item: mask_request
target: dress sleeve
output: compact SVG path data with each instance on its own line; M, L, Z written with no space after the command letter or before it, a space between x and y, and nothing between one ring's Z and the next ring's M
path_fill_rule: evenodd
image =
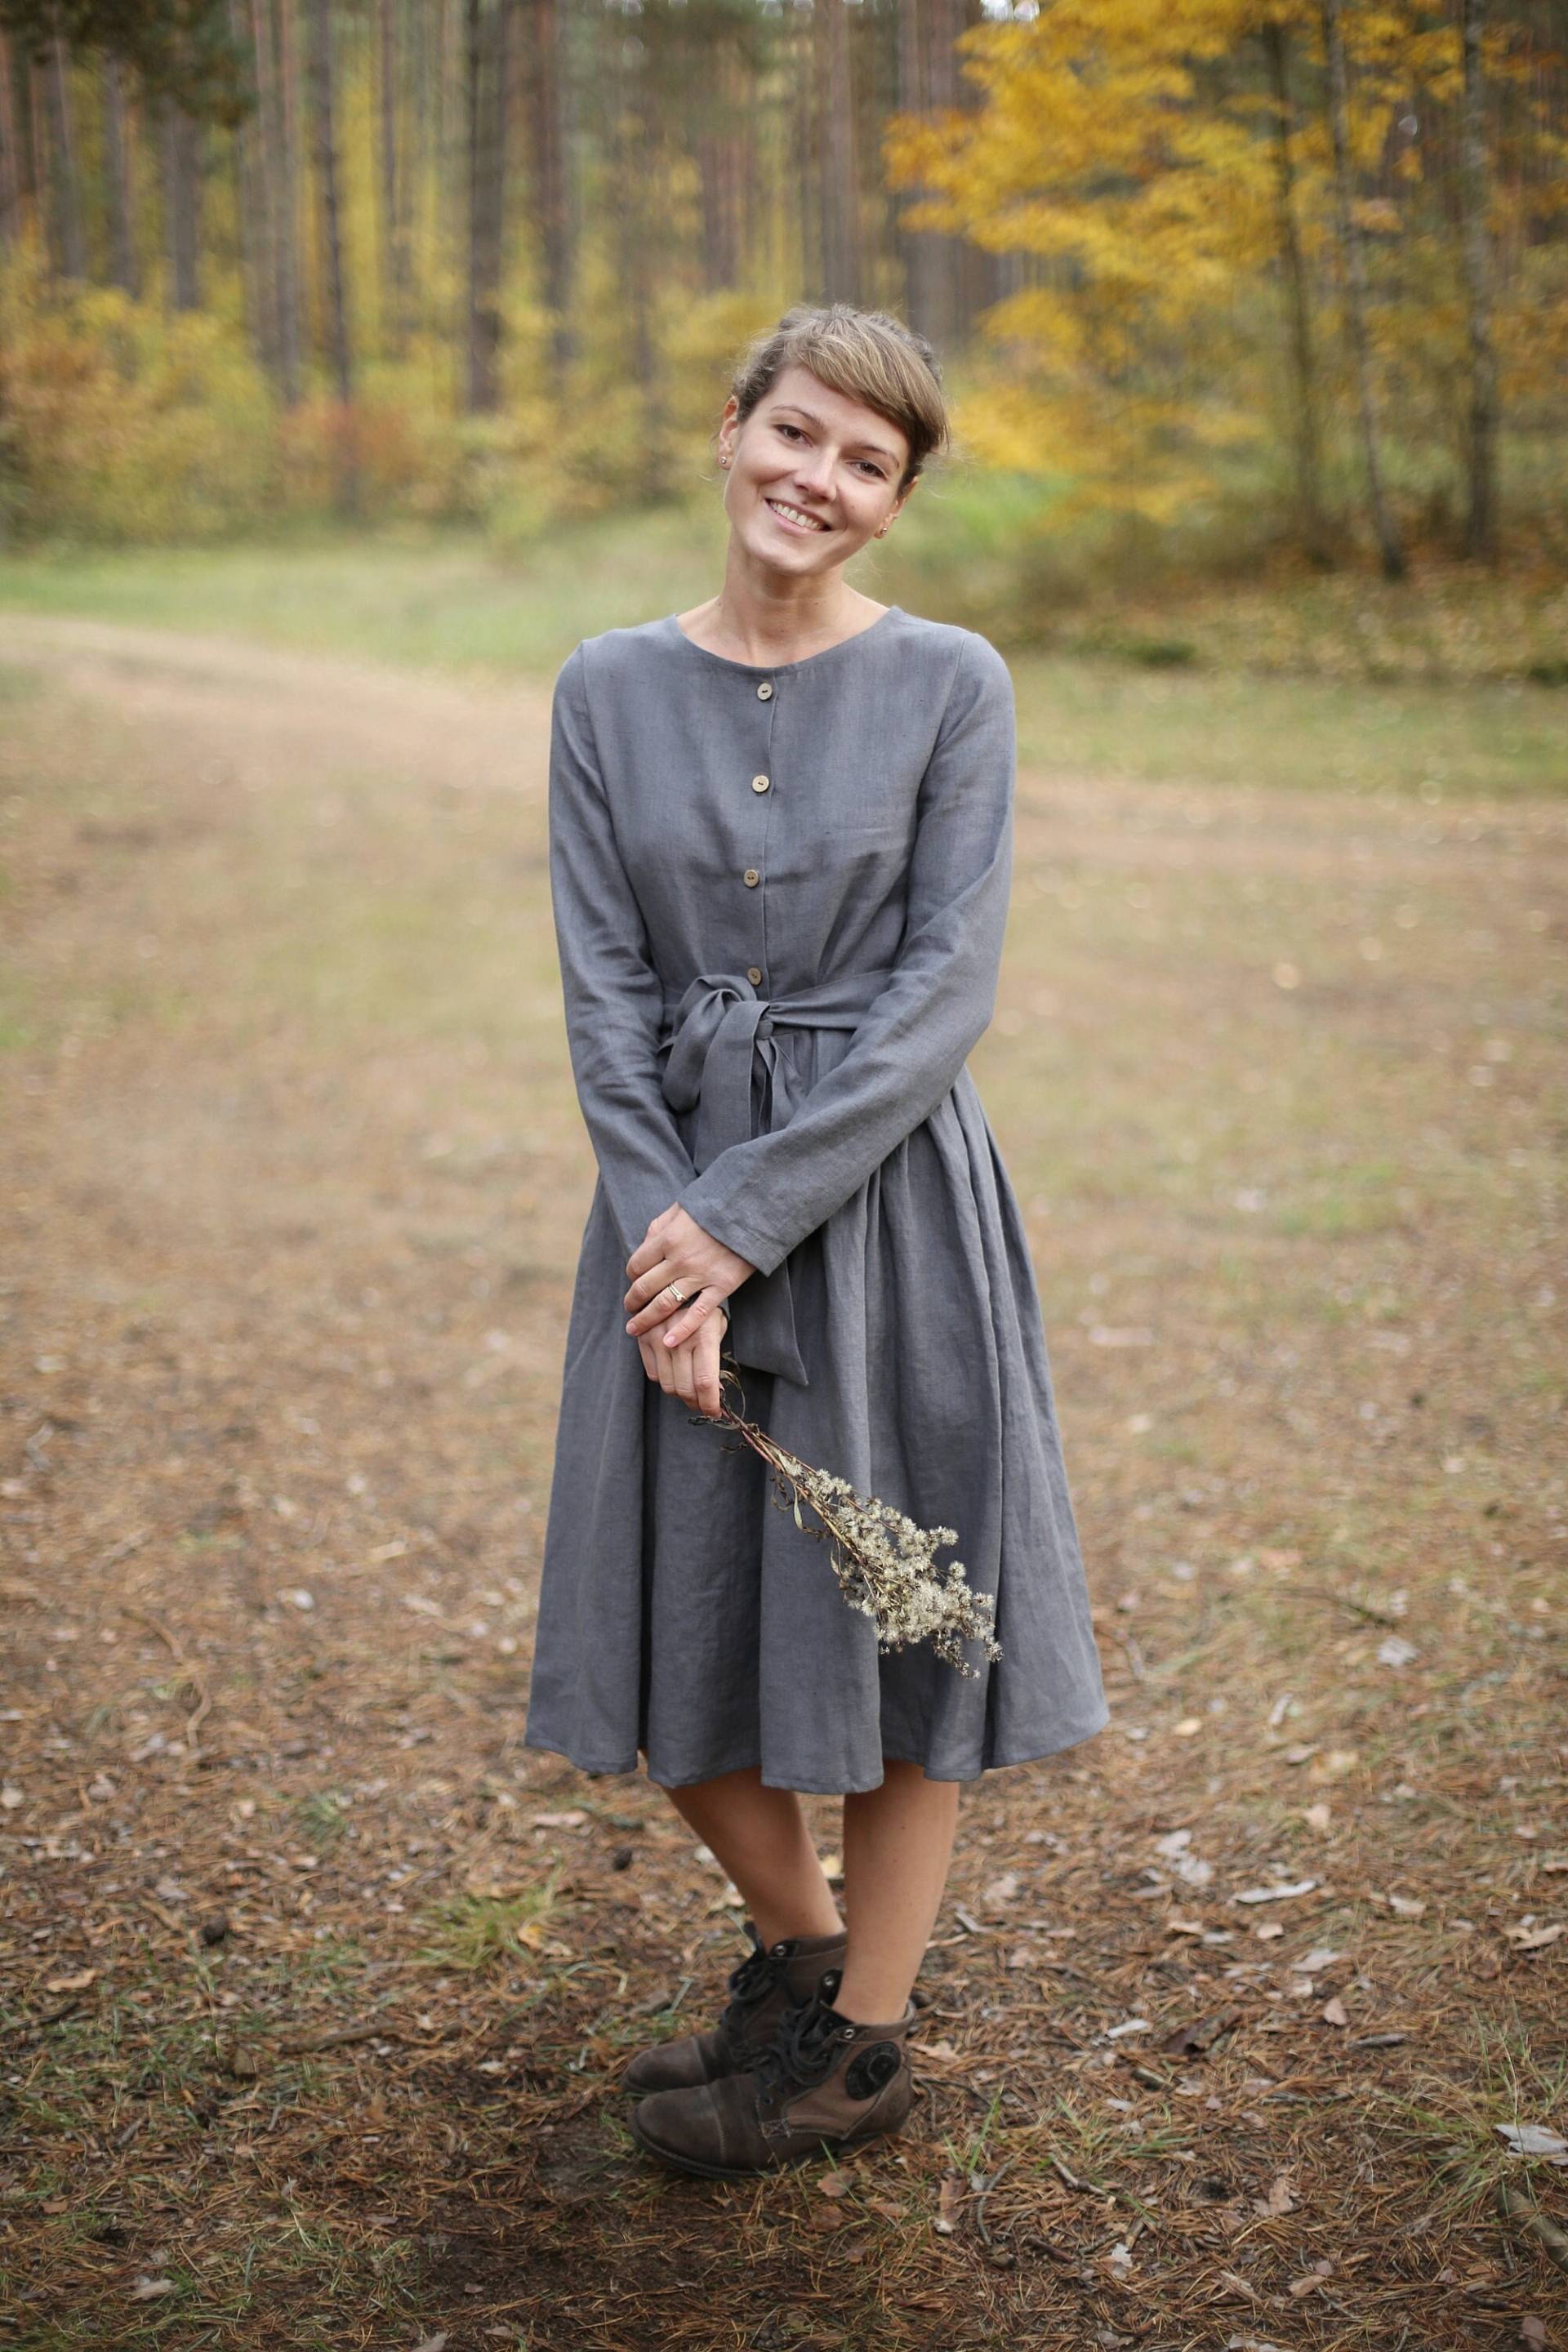
M1010 896L1016 734L1013 687L1006 663L987 639L971 631L964 635L942 723L920 790L905 926L892 978L857 1029L845 1056L803 1097L784 1127L725 1149L678 1196L696 1223L766 1275L864 1183L888 1155L936 1108L955 1082L993 1014Z
M628 1257L643 1241L649 1220L668 1208L696 1171L663 1094L656 1052L661 1027L663 991L650 954L646 923L619 853L592 729L584 648L580 644L558 674L553 695L548 795L550 878L569 1048L578 1096L613 1216Z

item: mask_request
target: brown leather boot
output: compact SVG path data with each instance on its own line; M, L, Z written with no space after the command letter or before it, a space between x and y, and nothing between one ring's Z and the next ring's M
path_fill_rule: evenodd
M729 1974L730 1999L717 2026L636 2053L620 2077L626 2088L641 2095L689 2088L741 2070L768 2045L787 2009L812 1997L825 1970L843 1966L847 1949L846 1931L825 1937L788 1938L763 1948L750 1918L743 1923L753 1949Z
M745 2070L682 2089L662 2091L641 2100L630 2117L631 2133L644 2150L672 2167L710 2177L738 2179L805 2161L822 2154L843 2155L902 2126L912 2102L913 2082L906 2044L918 2013L911 2000L902 2020L889 2023L855 2023L831 2008L842 1970L827 1970L816 1998L784 2013L773 2041Z

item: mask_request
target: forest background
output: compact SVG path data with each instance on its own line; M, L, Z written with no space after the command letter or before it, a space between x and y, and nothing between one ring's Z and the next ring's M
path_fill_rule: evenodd
M213 541L328 524L463 526L500 556L524 555L609 515L712 507L710 438L729 370L748 339L797 299L886 305L932 338L954 400L956 456L914 505L884 590L1020 646L1082 616L1085 596L1207 581L1422 580L1422 667L1559 679L1568 514L1562 392L1568 352L1564 9L1553 0L1342 5L1342 0L1057 0L1047 8L932 0L808 6L773 0L0 0L0 530L13 545ZM1156 630L1144 655L1179 661L1184 647ZM1379 673L1363 616L1355 656Z

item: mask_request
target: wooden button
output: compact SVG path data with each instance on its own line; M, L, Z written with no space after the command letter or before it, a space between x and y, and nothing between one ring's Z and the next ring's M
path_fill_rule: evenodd
M746 976L749 982L754 985L762 982L763 972L761 968L753 966L747 968Z
M747 868L743 876L743 880L747 887L756 887L760 881L760 874L757 868Z

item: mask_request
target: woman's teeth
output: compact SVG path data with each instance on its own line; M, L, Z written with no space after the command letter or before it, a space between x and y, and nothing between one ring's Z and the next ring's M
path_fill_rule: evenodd
M827 527L813 518L803 515L800 510L771 499L766 499L765 502L773 512L796 528L819 532Z

